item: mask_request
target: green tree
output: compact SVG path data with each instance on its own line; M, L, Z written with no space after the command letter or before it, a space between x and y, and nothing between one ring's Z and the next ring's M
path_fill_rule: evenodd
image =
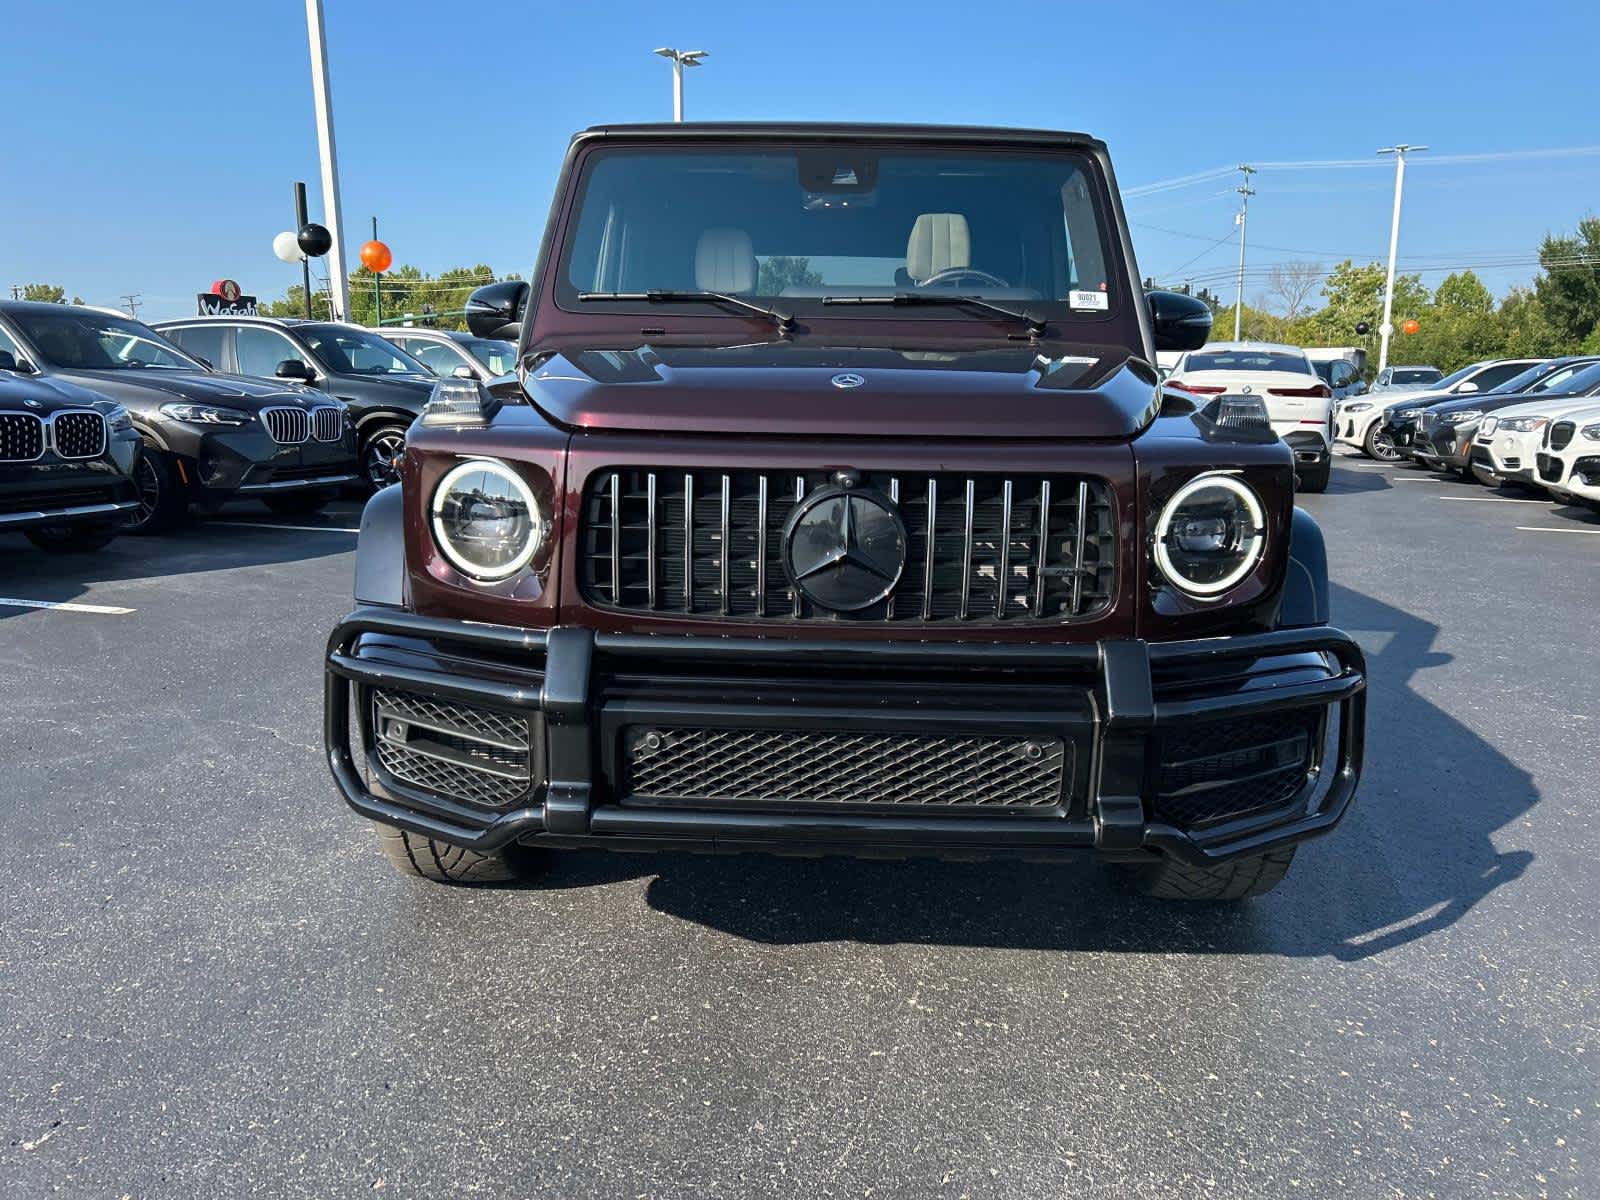
M60 285L37 283L23 284L21 299L29 301L56 303L66 303L66 292ZM74 297L72 302L78 305L82 303L81 299Z
M773 256L760 263L756 292L764 296L777 296L787 286L816 287L823 283L823 275L810 269L808 257Z
M1588 217L1579 222L1576 234L1560 237L1546 236L1538 253L1544 272L1535 279L1534 290L1544 315L1568 345L1581 344L1600 324L1600 218Z
M378 307L374 295L374 282L382 292L382 315L385 321L411 314L419 320L431 305L433 314L459 313L472 290L498 279L518 279L515 274L500 276L484 263L469 267L456 267L430 277L411 264L398 266L378 277L362 266L349 277L349 311L346 319L358 324L375 325ZM292 285L284 296L260 306L265 315L299 317L304 315L304 293L301 285ZM313 317L328 319L327 292L314 288L312 300ZM464 320L459 316L440 315L433 318L434 327L446 329L465 329Z
M1452 309L1462 312L1485 314L1492 312L1494 308L1493 295L1471 269L1450 274L1443 280L1435 291L1433 302L1436 307Z
M1330 345L1351 344L1358 338L1354 325L1365 320L1375 333L1382 319L1385 268L1377 262L1358 266L1348 259L1340 263L1329 275L1321 291L1327 304L1314 315L1317 340ZM1405 320L1415 317L1419 319L1432 297L1417 274L1396 276L1392 309L1394 322L1397 326Z

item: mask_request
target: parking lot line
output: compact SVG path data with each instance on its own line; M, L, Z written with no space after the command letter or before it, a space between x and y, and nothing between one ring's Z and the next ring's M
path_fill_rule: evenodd
M1448 481L1445 476L1404 476L1392 478L1391 482L1399 483L1402 482L1418 482L1441 483Z
M55 602L10 598L0 598L0 606L4 606L37 609L56 609L64 611L105 615L126 615L137 611L130 607L98 605L70 602Z
M1539 504L1550 504L1549 500L1499 497L1474 497L1452 496L1438 498L1443 501L1477 502L1518 503Z
M1526 527L1520 526L1515 528L1520 531L1596 535L1600 535L1600 528L1589 529L1579 528L1545 527Z
M208 520L205 524L209 525L269 529L355 534L360 532L359 528L285 524L261 521L228 521Z

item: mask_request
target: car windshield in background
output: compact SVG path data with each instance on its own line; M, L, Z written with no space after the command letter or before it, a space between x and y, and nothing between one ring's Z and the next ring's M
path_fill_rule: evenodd
M1430 390L1446 390L1466 380L1478 371L1491 364L1492 360L1484 360L1463 367L1430 385Z
M1259 351L1220 351L1211 353L1199 352L1190 354L1183 366L1184 374L1209 371L1226 372L1250 371L1255 372L1287 372L1309 374L1315 373L1304 355Z
M1579 395L1588 395L1600 388L1600 362L1584 366L1562 380L1554 390L1560 393Z
M1391 383L1398 385L1413 385L1433 383L1441 379L1441 372L1435 369L1397 369L1392 372Z
M1065 152L1050 156L934 149L900 151L846 145L808 149L751 146L748 150L687 151L617 148L591 154L580 188L580 210L563 252L559 300L569 309L663 292L715 292L793 310L832 297L892 298L911 293L983 297L1060 317L1104 315L1122 303L1095 199L1104 185L1091 183L1089 159ZM883 313L884 308L835 306L827 315ZM928 309L925 315L971 316L955 305Z
M340 374L373 375L399 374L421 376L431 376L429 369L379 336L343 326L333 325L301 325L295 330L330 370Z
M205 370L203 366L154 331L134 321L65 307L61 312L38 310L13 311L9 314L46 362L59 368L86 370L132 370L136 369Z
M475 359L496 375L506 374L514 370L516 359L516 347L514 343L485 339L474 339L465 343L466 347Z

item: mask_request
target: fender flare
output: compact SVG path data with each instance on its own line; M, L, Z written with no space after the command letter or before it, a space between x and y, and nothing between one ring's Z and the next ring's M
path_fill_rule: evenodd
M368 500L362 512L356 552L354 595L356 603L404 607L406 594L402 491L398 483L378 491Z
M1319 525L1307 510L1296 507L1293 512L1289 558L1277 624L1280 629L1330 624L1330 591L1325 541Z
M364 436L367 430L376 425L399 424L407 428L417 420L417 414L401 409L379 408L365 414L354 423L358 434Z

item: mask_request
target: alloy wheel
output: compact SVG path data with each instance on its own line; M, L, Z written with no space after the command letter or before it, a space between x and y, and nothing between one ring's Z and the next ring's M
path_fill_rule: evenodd
M405 445L404 431L392 427L378 430L368 442L364 460L364 469L368 482L377 490L399 481L398 464L404 453Z
M162 495L162 480L148 452L140 457L134 475L137 492L138 508L127 518L126 527L136 529L142 527L150 521L160 506Z
M1400 452L1395 445L1391 436L1375 428L1367 437L1367 448L1370 454L1377 460L1387 462L1397 461L1401 456Z

